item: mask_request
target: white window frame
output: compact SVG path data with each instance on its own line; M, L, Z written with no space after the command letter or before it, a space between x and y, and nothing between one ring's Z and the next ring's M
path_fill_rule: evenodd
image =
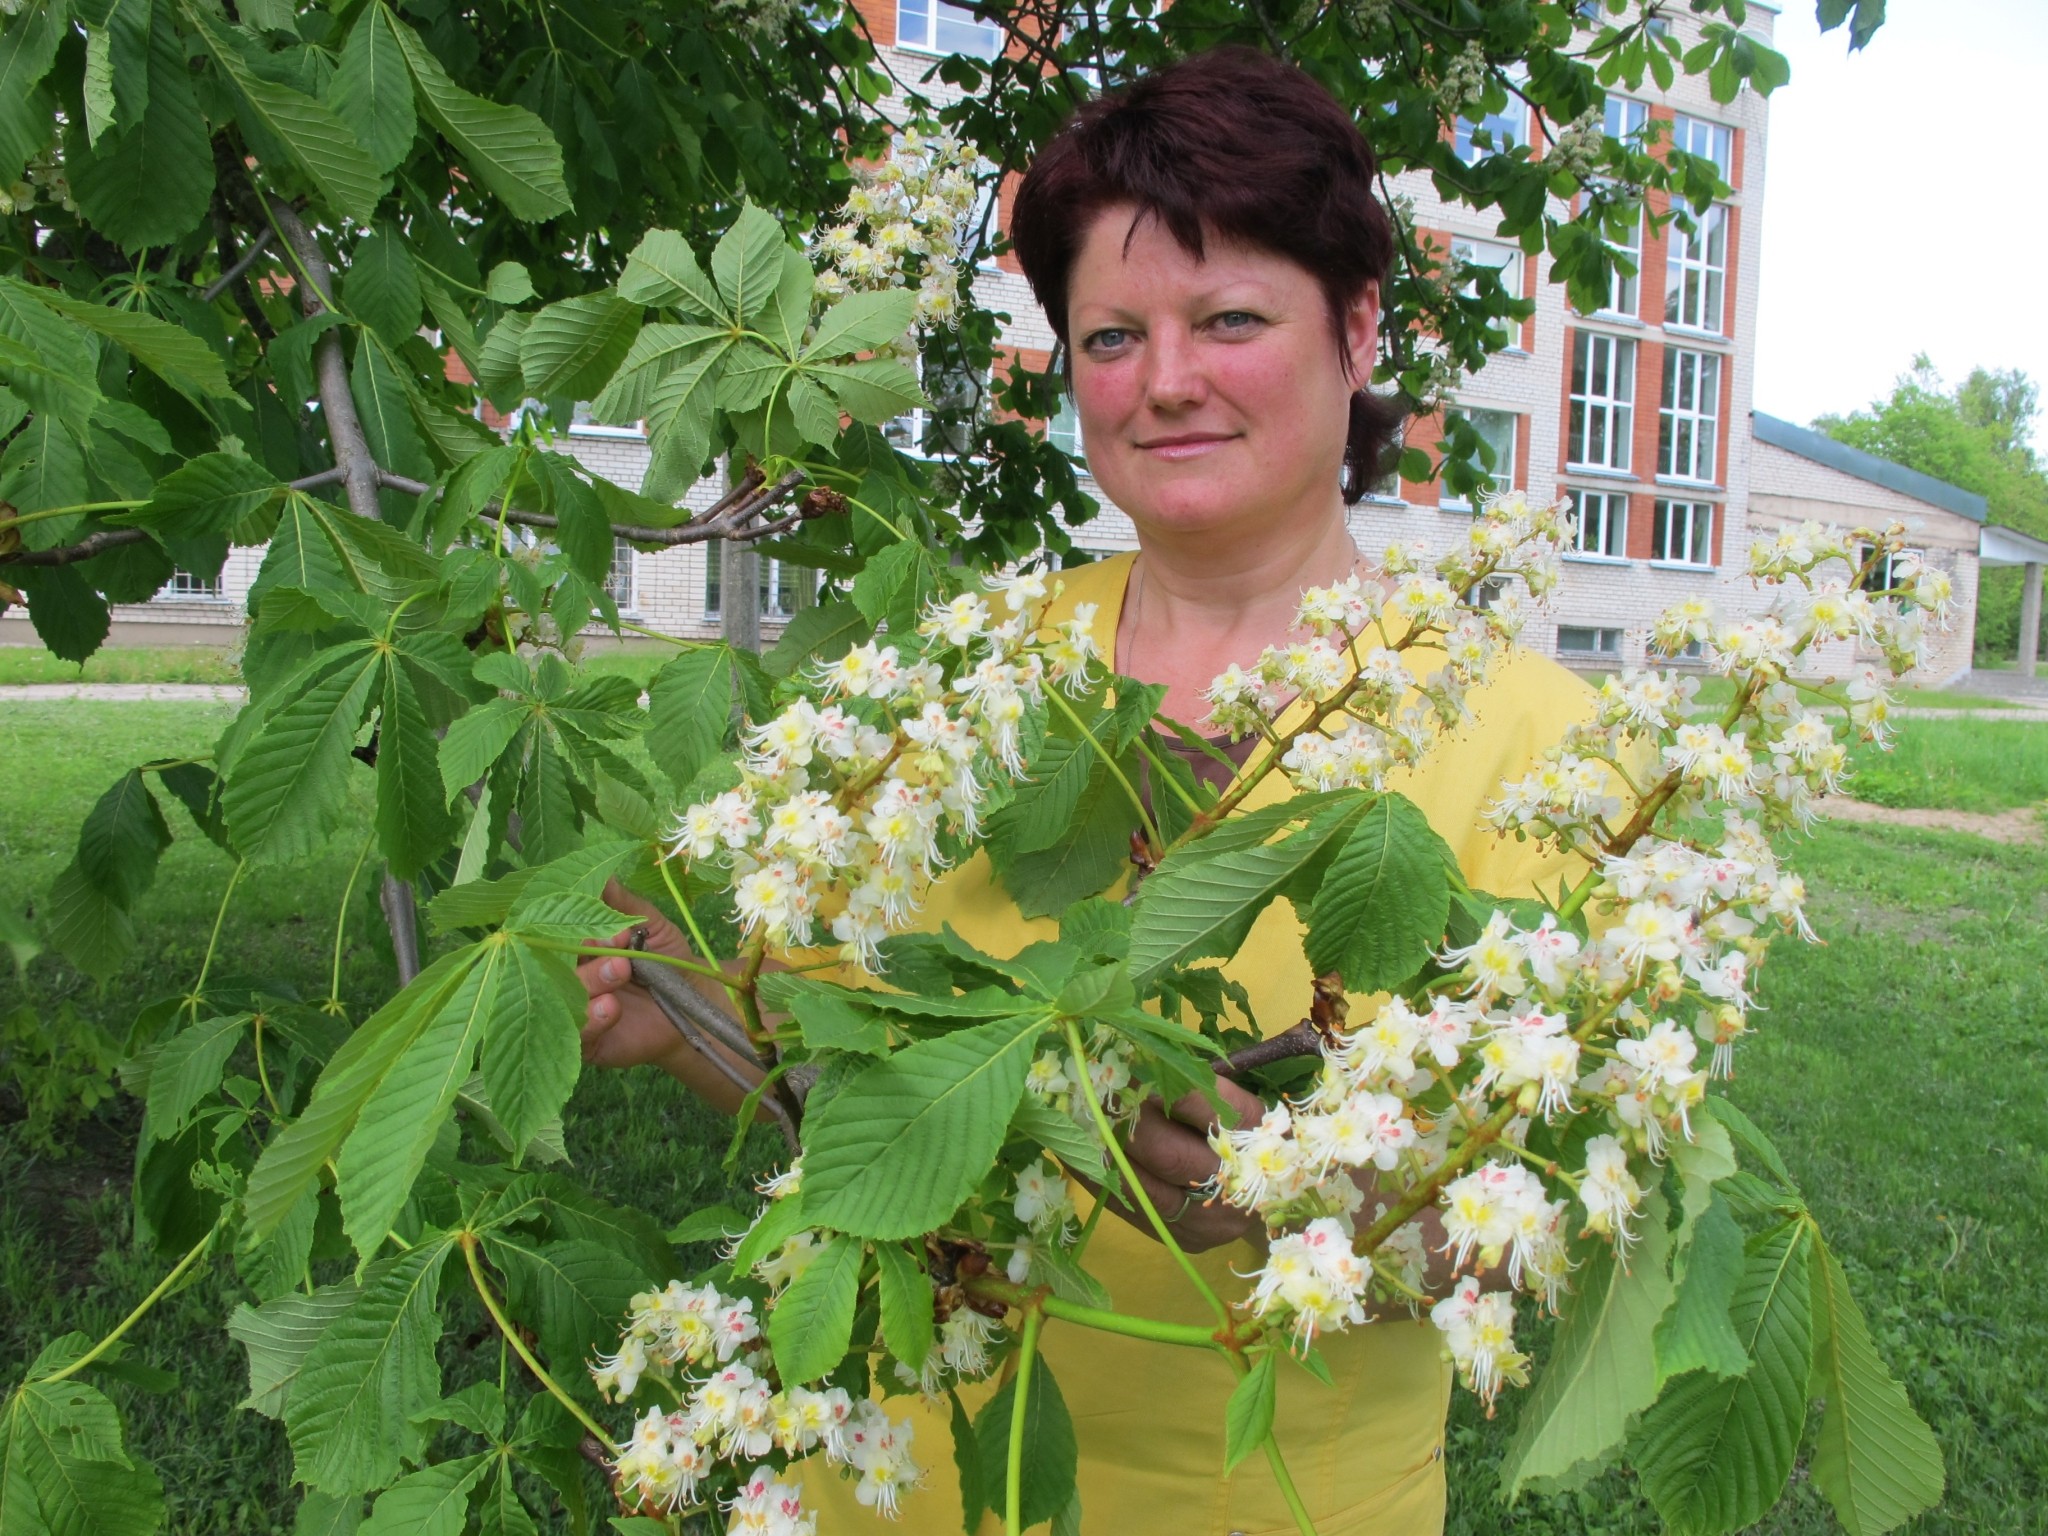
M1651 550L1653 562L1660 565L1700 569L1713 569L1713 526L1716 510L1715 502L1657 498L1653 505ZM1673 554L1674 542L1681 553ZM1674 530L1680 535L1675 541Z
M637 593L637 557L639 552L626 540L614 537L612 559L604 584L604 589L621 613L629 614L638 612Z
M1925 564L1925 550L1903 549L1884 557L1867 581L1860 582L1861 589L1872 592L1881 592L1899 584L1894 570L1897 563L1910 557ZM1875 545L1861 544L1858 550L1858 565L1867 561L1875 551Z
M644 423L625 425L599 423L589 418L592 401L574 401L568 432L570 436L579 437L643 440L645 436Z
M1455 121L1453 149L1457 157L1467 165L1476 165L1481 159L1530 142L1527 104L1511 91L1507 105L1501 112L1484 114L1476 121L1461 114ZM1475 144L1474 135L1479 130L1488 131L1493 147L1484 151Z
M1629 235L1621 241L1606 240L1610 251L1627 256L1637 268L1633 274L1625 273L1617 266L1611 270L1608 297L1602 313L1636 320L1640 318L1640 284L1643 254L1644 214L1639 205Z
M912 51L943 56L958 54L991 59L1000 55L1003 44L1002 29L975 17L966 8L943 0L897 0L896 23L896 46ZM978 39L981 46L969 46Z
M1639 136L1647 125L1649 109L1646 103L1609 92L1603 109L1603 130L1608 138L1627 140Z
M927 430L932 424L935 413L917 405L910 410L884 423L881 430L886 440L900 451L911 457L923 460L943 459L952 455L927 453L924 443ZM973 380L977 402L987 403L990 381L988 375L984 374ZM924 387L926 360L920 354L916 366L920 387Z
M1659 428L1658 469L1659 478L1702 484L1717 484L1720 391L1723 357L1718 353L1672 347L1666 349Z
M1453 405L1450 412L1464 417L1496 451L1496 461L1492 470L1486 472L1496 493L1511 489L1514 483L1521 437L1520 416L1513 411L1492 407ZM1471 511L1473 504L1469 499L1446 492L1439 497L1439 506L1448 510ZM1506 450L1481 427L1481 417L1506 424Z
M1635 340L1582 329L1576 333L1570 384L1570 423L1567 450L1569 467L1625 474L1631 472L1637 355ZM1603 434L1606 447L1605 457L1592 457L1588 451L1596 436ZM1604 374L1605 388L1599 388L1599 375Z
M1046 436L1048 441L1063 452L1080 468L1085 470L1086 464L1083 430L1071 393L1063 392L1058 410L1046 424Z
M225 588L224 572L218 573L210 580L204 580L181 567L177 567L151 600L163 602L190 602L223 603L229 600Z
M1671 143L1674 148L1713 161L1724 182L1732 182L1734 129L1729 126L1687 114L1674 114Z
M1728 210L1727 204L1715 203L1702 215L1696 215L1697 228L1690 233L1674 220L1667 256L1664 324L1715 336L1725 335Z
M1572 549L1567 557L1595 561L1626 561L1629 494L1623 491L1573 489L1570 493L1575 505L1575 523ZM1589 533L1596 528L1598 537L1589 538Z
M1513 300L1523 299L1524 257L1519 247L1463 235L1454 235L1451 240L1451 255L1465 269L1488 267L1496 272L1504 292ZM1502 323L1508 338L1508 351L1521 351L1521 322L1505 318ZM1460 292L1468 296L1476 293L1477 279L1473 276L1460 286Z
M1619 661L1622 654L1623 630L1617 627L1605 626L1561 625L1556 630L1556 652L1561 657ZM1566 635L1590 637L1590 643L1585 645L1567 644Z
M788 622L801 610L801 579L795 572L809 568L789 566L777 558L767 557L761 560L759 586L766 589L759 605L759 616L764 621ZM722 618L722 564L720 546L706 545L701 609L706 622L714 622Z

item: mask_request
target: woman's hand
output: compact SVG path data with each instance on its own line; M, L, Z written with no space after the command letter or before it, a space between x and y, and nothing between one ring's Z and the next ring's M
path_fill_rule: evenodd
M1145 1102L1125 1145L1147 1195L1183 1249L1195 1253L1263 1233L1260 1218L1214 1199L1206 1200L1199 1190L1215 1175L1220 1161L1207 1142L1218 1121L1208 1097L1192 1092L1167 1109L1156 1097ZM1241 1086L1221 1077L1216 1080L1217 1095L1239 1113L1239 1123L1256 1123L1266 1110L1262 1101ZM1127 1209L1120 1200L1111 1208L1150 1236L1154 1230L1141 1211Z
M648 992L632 980L631 962L622 956L598 956L580 963L577 973L589 996L581 1043L584 1062L615 1069L652 1063L683 1077L677 1066L693 1053ZM615 880L606 885L603 899L613 908L637 920L616 935L591 942L605 948L631 948L635 928L645 929L645 948L679 958L695 958L685 936L651 904L627 890Z

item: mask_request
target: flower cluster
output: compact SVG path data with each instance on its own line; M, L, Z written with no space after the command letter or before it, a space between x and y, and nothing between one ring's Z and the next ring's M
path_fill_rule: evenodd
M893 1516L901 1490L918 1482L923 1471L910 1456L911 1425L892 1420L871 1400L854 1401L842 1387L777 1386L750 1299L725 1297L714 1287L673 1281L663 1290L634 1297L618 1353L599 1360L592 1373L600 1392L612 1401L630 1397L646 1374L670 1383L681 1402L674 1410L651 1406L637 1422L614 1462L622 1496L631 1503L671 1511L701 1502L700 1491L723 1463L742 1464L777 1452L792 1460L822 1450L829 1464L848 1466L858 1479L856 1493L861 1502ZM801 1536L813 1529L794 1484L778 1483L769 1469L757 1465L726 1504L731 1530Z
M668 839L668 856L726 865L742 930L781 948L808 948L823 923L849 963L876 971L880 940L907 925L933 873L947 862L949 839L975 837L986 787L993 771L1021 772L1024 725L1049 683L1079 688L1095 655L1093 606L1084 604L1049 634L1040 632L1049 590L1043 575L991 577L983 591L932 604L917 628L922 650L908 655L898 644L870 641L815 669L822 703L801 699L744 733L741 785L683 810Z
M814 251L821 268L818 290L829 301L847 292L916 287L918 326L949 327L959 318L963 255L976 202L978 180L992 170L975 146L945 131L931 132L912 124L896 134L889 155L879 165L858 171L859 181L845 204L846 219L821 234Z

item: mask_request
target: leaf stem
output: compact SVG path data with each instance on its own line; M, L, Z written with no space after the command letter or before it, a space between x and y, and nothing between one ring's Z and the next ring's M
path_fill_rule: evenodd
M329 996L324 1011L334 1014L342 1013L342 1004L339 995L339 981L344 945L346 918L357 880L375 840L373 831L365 839L347 883L338 910L333 955Z
M197 981L187 1002L195 1021L204 995L204 991L228 906L246 865L246 860L238 860L223 892Z
M113 510L131 510L148 505L147 501L103 501L43 509L0 519L0 530L16 528L44 520L63 516Z
M519 941L535 947L586 956L620 956L632 959L649 959L730 987L734 984L721 971L651 950L636 950L607 946L596 946L550 939L532 934L519 934Z
M1022 1466L1029 1391L1045 1314L1041 1307L1032 1307L1026 1311L1020 1344L1009 1425L1005 1481L1005 1536L1022 1536Z
M1090 743L1128 797L1138 813L1152 848L1163 852L1167 846L1150 811L1134 786L1110 754L1064 696L1063 690L1056 685L1045 688L1045 693Z
M1044 1293L1043 1288L1017 1285L991 1272L967 1280L964 1287L970 1295L996 1301L1028 1312L1035 1307L1051 1319L1150 1342L1221 1352L1226 1348L1216 1331L1199 1325L1173 1323L1093 1307Z
M477 1255L475 1233L464 1231L458 1237L474 1287L501 1334L533 1375L586 1429L608 1448L614 1445L612 1438L555 1380L532 1353L506 1315L490 1288Z
M1196 1269L1149 1198L1119 1141L1096 1093L1087 1069L1087 1056L1077 1023L1069 1018L1063 1024L1068 1045L1074 1059L1076 1079L1107 1148L1127 1183L1132 1197L1142 1210L1155 1233L1195 1288L1214 1311L1220 1325L1227 1329L1231 1323L1228 1309Z
M208 1251L228 1218L232 1205L225 1205L212 1227L145 1298L110 1332L78 1359L52 1375L39 1379L44 1384L58 1382L73 1376L91 1364L122 1338L143 1315L172 1291L183 1277Z

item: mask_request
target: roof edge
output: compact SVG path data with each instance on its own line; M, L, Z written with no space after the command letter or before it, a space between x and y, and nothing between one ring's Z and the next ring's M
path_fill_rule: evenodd
M1827 467L1964 517L1979 524L1988 523L1988 504L1986 498L1902 465L1839 442L1825 435L1758 411L1752 411L1752 433L1756 439Z

